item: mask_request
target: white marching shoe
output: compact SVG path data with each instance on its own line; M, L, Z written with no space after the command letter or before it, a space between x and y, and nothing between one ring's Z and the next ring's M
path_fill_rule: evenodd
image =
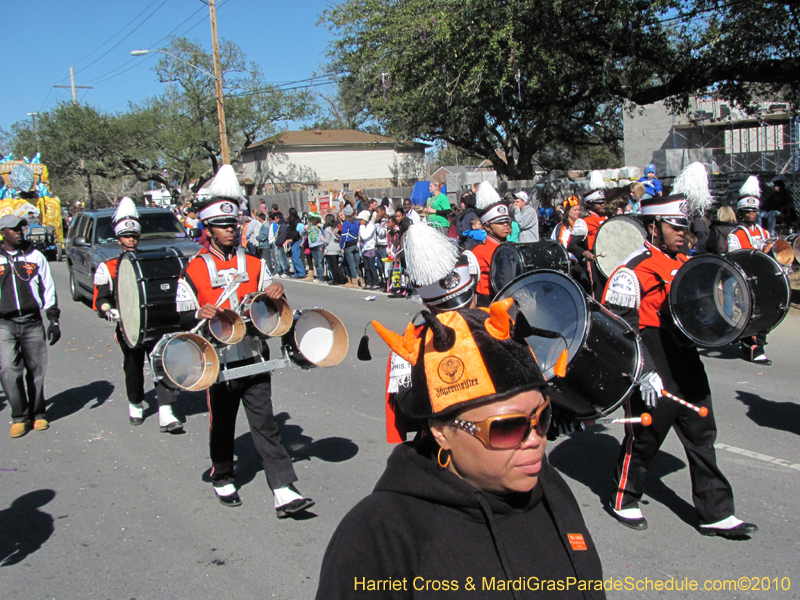
M170 432L170 433L183 431L183 425L173 413L171 403L170 405L159 406L159 423L161 432Z
M129 414L130 424L133 426L137 426L142 424L144 419L143 416L143 408L142 404L134 404L129 402Z

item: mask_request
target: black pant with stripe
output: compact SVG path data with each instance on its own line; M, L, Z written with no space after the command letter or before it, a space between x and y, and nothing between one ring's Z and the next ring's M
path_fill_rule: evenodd
M261 458L269 486L274 490L294 483L297 479L291 459L282 444L279 430L275 421L271 396L271 374L265 373L213 385L207 390L210 415L210 455L212 462L211 478L214 486L219 487L234 483L234 445L236 420L240 402L244 405L254 446Z
M734 500L731 486L717 465L714 445L717 431L708 381L702 362L696 348L679 346L668 330L646 326L640 333L667 391L678 397L708 410L707 417L700 417L698 413L668 398L660 398L655 409L647 408L638 391L626 403L626 416L638 416L645 411L652 415L652 424L648 427L637 425L626 425L626 432L616 470L615 479L617 488L613 500L614 508L618 510L637 507L644 491L648 468L670 430L674 428L685 450L690 472L693 500L700 524L714 523L734 514Z
M142 403L145 397L144 383L145 385L144 365L149 349L141 347L132 347L128 346L122 333L117 329L116 337L123 355L123 368L125 379L126 391L129 402L137 405ZM159 407L176 403L177 396L157 382L154 387Z

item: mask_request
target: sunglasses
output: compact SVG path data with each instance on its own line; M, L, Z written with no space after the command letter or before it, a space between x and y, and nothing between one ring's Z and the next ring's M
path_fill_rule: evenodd
M527 440L533 429L540 438L544 438L549 428L552 415L552 409L549 398L532 416L524 414L510 414L493 416L483 421L477 422L458 419L451 421L452 425L466 432L480 440L487 449L500 450L517 449Z

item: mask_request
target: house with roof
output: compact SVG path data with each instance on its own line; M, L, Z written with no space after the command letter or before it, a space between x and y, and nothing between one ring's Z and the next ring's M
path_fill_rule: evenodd
M345 190L410 185L425 177L425 144L412 141L402 141L388 137L355 130L315 130L286 131L267 139L255 142L243 152L240 178L249 194L270 194L311 188Z

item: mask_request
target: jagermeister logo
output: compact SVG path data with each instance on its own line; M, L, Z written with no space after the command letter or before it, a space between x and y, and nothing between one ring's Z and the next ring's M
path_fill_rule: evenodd
M443 359L439 364L438 369L438 373L441 380L447 383L455 383L461 379L465 371L465 366L461 359L453 356L450 356Z

